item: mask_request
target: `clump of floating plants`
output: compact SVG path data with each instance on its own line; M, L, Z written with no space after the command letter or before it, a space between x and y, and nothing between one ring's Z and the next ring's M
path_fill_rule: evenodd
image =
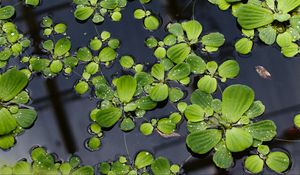
M31 151L31 161L25 160L27 159L22 159L13 165L6 165L0 166L0 174L10 175L23 174L36 174L51 175L55 174L70 175L93 175L94 173L94 168L91 166L83 166L82 167L80 158L76 156L71 156L68 161L65 161L57 160L56 155L53 154L48 152L45 148L41 147L33 147Z
M235 47L237 52L243 54L247 54L251 52L253 47L253 40L256 36L256 32L258 37L264 44L271 45L275 43L281 48L281 52L284 56L289 57L293 57L299 54L299 49L298 42L300 38L300 17L299 12L300 0L265 0L261 1L257 0L250 0L244 5L241 0L230 1L226 0L226 1L220 0L222 1L208 0L212 3L218 5L220 9L225 10L232 6L232 14L236 17L238 22L242 28L242 32L244 37L236 42Z

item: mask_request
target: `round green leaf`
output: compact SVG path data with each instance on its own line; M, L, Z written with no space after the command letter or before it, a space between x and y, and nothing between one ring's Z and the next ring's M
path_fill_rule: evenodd
M170 175L170 167L171 167L169 162L168 159L167 159L163 157L158 157L151 165L151 169L154 175Z
M208 75L206 75L200 79L197 84L198 88L202 91L210 94L215 92L217 88L217 80L214 78Z
M54 54L57 56L62 56L68 52L69 52L69 51L71 48L71 41L69 39L65 38L62 38L56 42L54 49Z
M11 133L17 126L17 124L16 120L6 108L2 108L0 111L0 136Z
M294 119L294 123L296 127L300 128L300 114L299 114L295 116Z
M122 111L118 108L112 107L110 107L106 109L101 109L101 110L97 112L96 117L96 121L101 127L105 128L109 128L113 126L120 118L122 114Z
M173 80L181 80L187 77L190 73L190 68L189 64L185 63L180 63L178 64L174 67L172 68L168 74L168 79Z
M240 72L240 68L238 62L234 60L228 60L226 61L219 66L218 71L219 75L223 78L236 78L234 77L238 76L239 72Z
M155 85L150 91L150 97L153 101L157 101L158 102L163 101L167 99L169 94L168 93L169 89L168 91L168 86L165 84L160 83L160 84Z
M12 6L3 6L5 7L1 7L0 10L0 20L5 20L11 18L15 13L15 8Z
M271 152L267 157L266 162L267 166L272 170L278 173L282 173L288 169L290 164L289 156L286 153L282 152Z
M121 102L127 103L130 102L133 96L134 95L137 88L137 83L136 79L131 76L127 75L126 75L119 78L118 78L116 87L117 89L118 96Z
M146 29L151 30L149 31L157 30L160 25L159 19L156 17L151 15L149 16L144 19L144 25Z
M238 53L243 54L249 54L251 51L253 46L253 42L249 39L247 38L243 38L239 40L235 43L235 48Z
M192 133L187 136L186 142L189 148L194 152L200 154L204 154L208 152L218 144L222 137L222 133L220 130L214 129L209 129L207 130L201 131Z
M265 108L264 104L260 101L255 101L246 112L245 115L249 118L254 118L259 116L263 114L265 110Z
M247 157L245 161L245 164L244 165L246 169L252 173L256 173L255 174L262 172L264 164L264 161L257 155L252 155L248 157Z
M103 48L100 52L98 58L99 56L100 61L105 62L113 61L116 58L117 54L115 50L110 47L107 47Z
M198 21L194 20L189 20L191 21L184 22L181 24L183 29L186 33L188 38L188 40L193 41L193 40L197 41L202 31L202 26Z
M272 45L276 40L277 33L275 29L271 26L268 26L268 27L260 29L259 30L259 37L264 43L268 45Z
M31 126L33 125L31 124L33 124L37 117L37 112L35 110L29 109L20 109L19 108L18 113L17 113L13 115L16 119L17 123L23 128L27 128Z
M204 110L198 105L194 104L189 106L185 109L184 114L188 121L192 122L196 122L203 121L204 119Z
M251 124L246 127L253 138L258 140L265 141L271 141L276 135L276 126L274 122L270 120L264 120L262 121L261 121L254 123Z
M123 119L120 125L120 129L123 131L130 131L134 129L135 128L135 124L131 118L127 118Z
M222 118L226 120L227 122L234 123L238 121L242 116L249 108L252 104L254 99L254 92L250 87L243 85L231 85L225 89L222 95Z
M80 7L75 10L74 14L75 18L77 18L79 20L85 20L89 18L94 12L94 9L92 7L88 7L84 6L85 7Z
M146 135L151 135L153 131L154 128L153 127L150 123L144 123L140 125L140 132L145 135L148 136Z
M225 136L226 138L226 145L229 151L230 150L232 152L239 152L243 151L251 146L253 142L253 139L249 132L241 128L239 128L233 127L232 129L228 129Z
M172 134L175 130L176 128L176 124L174 122L173 123L171 119L167 118L163 118L159 120L157 124L157 129L163 133L168 135Z
M167 50L167 55L169 59L173 61L173 62L177 64L182 62L187 58L190 53L191 49L189 45L185 43L179 43L181 44L177 44L171 47Z
M141 169L150 165L151 165L154 160L154 159L151 153L144 151L142 151L138 153L136 157L134 162L135 166L139 169Z

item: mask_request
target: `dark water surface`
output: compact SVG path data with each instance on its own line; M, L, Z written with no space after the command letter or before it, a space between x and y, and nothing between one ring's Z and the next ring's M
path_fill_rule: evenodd
M174 163L182 164L190 155L185 144L185 137L186 133L185 124L182 124L179 130L183 137L167 139L161 137L157 134L146 137L139 133L137 126L133 132L124 134L116 125L110 132L105 132L105 136L102 140L102 146L99 151L91 152L84 148L84 140L90 137L87 130L89 123L89 112L97 106L98 101L87 96L80 97L71 89L79 77L75 75L67 78L62 75L54 79L46 80L42 77L34 77L29 86L32 99L32 105L38 110L38 119L33 127L17 138L17 144L9 152L0 151L0 165L4 163L12 163L22 158L29 158L29 151L32 146L37 145L45 146L51 152L55 152L61 159L66 159L73 153L79 155L85 164L95 165L101 161L114 160L120 155L126 155L124 140L125 139L132 159L138 151L147 150L158 156L164 156L168 158ZM235 53L233 45L235 40L241 37L241 33L234 17L227 11L223 12L205 0L196 0L194 17L203 25L204 33L215 32L222 32L226 38L226 43L217 54L203 55L204 59L223 61L233 56L240 64L241 72L238 78L227 82L227 84L222 84L222 88L235 83L245 84L253 88L256 93L256 99L263 101L266 107L266 113L260 118L274 120L278 127L278 139L300 139L300 132L293 128L293 118L295 114L300 113L300 58L288 59L283 57L276 46L267 46L257 41L250 56L240 56ZM128 54L134 56L137 63L148 63L152 65L156 60L152 55L153 51L144 46L144 39L151 35L162 38L166 33L164 26L168 23L192 18L193 14L192 5L189 0L153 0L146 8L151 9L155 14L159 14L164 23L159 31L151 32L144 29L141 20L133 19L133 11L137 8L142 8L137 0L129 3L123 12L123 19L117 23L108 19L101 25L96 26L99 32L106 30L112 33L112 37L120 39L122 45L118 51L120 55ZM41 33L39 23L43 16L51 16L56 23L63 22L68 25L68 33L72 41L73 49L88 45L90 39L97 35L94 24L90 21L83 23L77 22L73 16L74 6L71 5L71 0L43 0L42 5L35 9L23 7L20 3L17 7L16 24L25 33L32 38L37 47L31 51L36 54L40 53L39 46ZM242 168L243 155L235 155L237 161L234 167L227 172L216 168L208 154L197 158L192 158L183 166L186 174L197 175L234 174L232 175L246 174ZM296 164L300 161L300 143L292 143L275 140L270 143L271 148L280 148L288 151L292 156L292 167L286 174L295 175L300 174L300 166ZM158 118L166 116L175 110L169 105L147 113L148 118L154 117ZM260 78L254 69L259 65L264 66L272 75L271 81ZM118 63L109 69L103 68L101 69L110 80L116 72L120 75L124 73ZM18 4L17 0L4 0L2 4ZM266 169L263 174L273 174ZM75 71L81 72L80 68ZM190 93L192 88L188 89Z

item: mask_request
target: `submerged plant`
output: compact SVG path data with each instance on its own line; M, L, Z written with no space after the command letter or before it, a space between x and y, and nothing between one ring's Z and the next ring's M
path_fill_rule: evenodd
M187 137L186 142L189 148L194 152L200 154L204 154L209 152L213 149L215 149L213 159L215 164L221 168L230 168L233 164L233 158L231 153L243 151L253 146L256 147L266 141L270 141L276 136L276 126L272 120L265 120L257 122L253 121L253 119L263 114L265 107L260 101L254 101L254 93L252 89L244 85L231 85L225 89L222 95L222 101L217 99L213 99L211 95L201 91L197 90L192 94L191 99L192 104L186 108L184 112L188 122L187 127L191 133Z

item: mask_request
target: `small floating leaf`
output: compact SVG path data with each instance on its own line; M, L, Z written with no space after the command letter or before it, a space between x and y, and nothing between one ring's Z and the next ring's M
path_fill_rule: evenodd
M234 123L238 121L242 116L249 108L252 104L254 99L254 94L253 90L249 87L244 85L234 85L227 87L224 91L222 97L222 112L223 116L222 117L227 121L231 123Z
M87 20L94 12L94 9L92 7L88 7L82 6L84 7L80 7L75 10L74 15L76 18L83 21L83 20Z
M17 123L16 120L6 108L2 108L0 111L0 136L8 134L12 131L17 127Z
M154 160L154 159L151 153L144 151L142 151L138 153L135 159L134 163L137 168L140 169L148 166L151 165Z
M240 68L238 62L234 60L228 60L226 61L219 66L218 71L219 75L223 78L234 78L239 74L240 70Z
M240 128L232 127L234 128L226 130L226 145L229 151L230 150L232 152L239 152L244 150L248 148L252 145L253 139L249 132L245 131L244 129Z
M3 6L5 7L1 7L0 10L0 20L5 20L11 18L15 13L15 8L12 6Z
M276 135L276 126L274 122L270 120L264 120L262 121L258 121L260 122L253 123L247 126L247 128L249 132L252 136L255 139L263 141L271 141Z
M188 106L185 110L184 112L185 116L189 122L199 122L204 120L204 110L198 105L195 104Z
M187 57L190 53L191 49L189 45L185 43L179 43L181 44L177 44L171 47L167 50L167 54L168 58L173 61L173 62L177 64L183 62Z
M262 172L264 164L264 161L257 155L252 155L248 157L247 157L245 161L245 168L252 173L258 173Z
M184 22L180 25L182 25L182 27L186 33L188 38L188 40L193 41L195 40L196 42L198 39L198 38L200 35L202 31L202 26L198 21L194 20L189 20L191 21Z
M239 40L235 43L235 48L238 53L243 54L249 54L251 52L253 45L253 41L249 40L251 39L245 38L243 38Z
M255 101L250 107L246 113L245 114L246 116L250 118L254 118L259 116L263 114L265 110L265 108L264 104L260 101Z
M221 46L225 43L225 39L223 34L216 32L215 33L211 33L202 37L201 41L204 46L214 47L217 48Z
M159 19L156 17L151 15L147 17L144 19L144 24L145 28L151 31L158 29L158 28L160 24Z
M61 38L60 41L59 39L55 45L54 50L54 54L57 56L62 56L68 52L69 52L69 51L71 48L71 41L69 39L65 38Z
M27 86L28 80L27 76L23 73L15 68L12 68L0 76L0 100L3 101L8 101L12 99L18 94Z
M123 131L130 131L134 129L135 128L135 124L131 118L127 118L123 119L120 125L120 129Z
M145 135L148 136L146 135L151 135L153 131L154 128L153 127L150 123L144 123L140 125L140 132Z
M281 0L277 0L277 7L280 12L284 14L289 12L300 6L300 1L298 0L287 0L289 1Z
M216 91L217 87L217 80L214 78L208 75L206 75L200 79L197 84L198 88L202 91L210 94Z
M103 48L100 52L98 58L99 56L100 61L105 62L113 61L116 58L117 54L115 50L110 47L107 47Z
M166 158L162 157L158 157L151 165L151 169L154 175L169 175L170 173L170 164L168 160Z
M137 87L137 83L136 79L131 76L127 75L118 78L116 88L117 86L117 91L119 99L123 102L127 103L131 101L132 98L135 93Z
M96 115L96 121L101 127L108 128L113 126L120 118L122 114L122 112L119 108L111 107L106 109L101 109Z
M166 100L168 97L168 86L165 84L160 83L160 84L155 85L151 90L149 96L150 94L150 97L153 101L157 101L158 102Z
M219 167L224 169L229 168L233 165L233 158L230 151L228 150L223 142L220 143L222 144L219 144L216 148L215 147L216 151L213 156L213 160L215 164Z
M208 152L214 147L216 146L221 139L222 138L222 134L220 130L214 129L210 129L202 131L193 133L192 133L187 136L186 142L189 148L194 152L200 154L204 154Z
M294 119L294 123L296 127L300 128L300 114L299 114L295 116Z
M174 67L172 68L168 74L168 79L173 80L180 80L186 78L190 73L190 68L189 64L185 63L180 63L178 64Z
M169 98L171 102L176 102L183 98L184 94L181 89L177 88L169 88Z
M237 16L239 24L245 29L252 29L257 28L270 24L274 21L274 17L272 11L262 7L250 4L247 4L243 5L238 9Z
M266 163L269 168L274 171L278 173L282 173L288 169L290 164L290 161L288 155L283 152L272 152L267 156Z
M34 122L35 121L37 116L37 112L35 110L29 109L20 109L19 108L18 113L17 113L13 115L16 119L17 123L23 128L27 128L31 126Z
M174 122L173 123L171 119L167 118L163 118L159 120L157 124L157 129L163 133L168 135L173 133L174 132L176 128L176 124Z

